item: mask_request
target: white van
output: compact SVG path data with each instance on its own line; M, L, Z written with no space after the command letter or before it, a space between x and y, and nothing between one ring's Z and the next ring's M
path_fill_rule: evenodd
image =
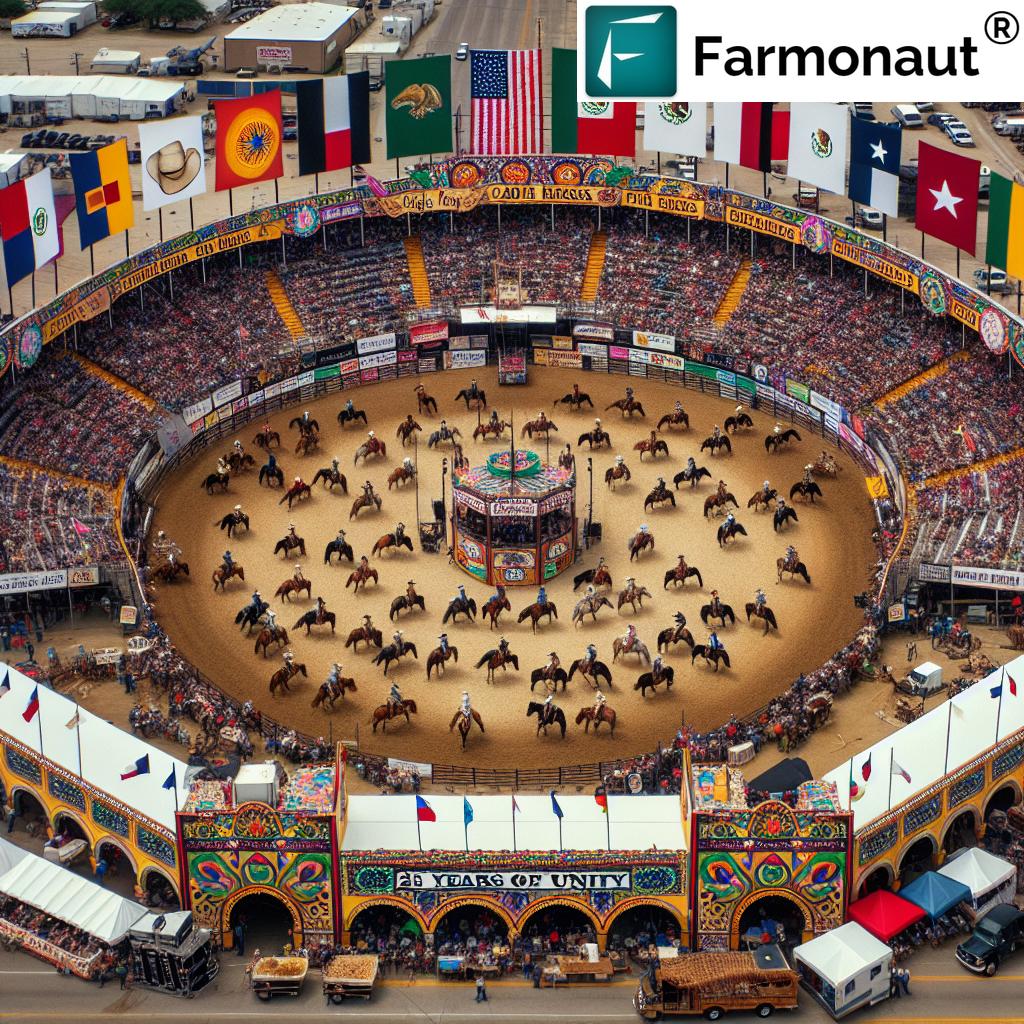
M992 120L992 124L993 130L1000 136L1015 138L1024 136L1024 117L1018 116L1013 116L1009 117L998 117Z
M942 671L941 667L931 662L924 662L911 671L907 677L898 684L898 688L904 692L917 696L926 697L938 691L943 688Z
M892 107L890 112L894 117L903 127L915 129L924 127L925 123L920 113L914 105L910 104L899 104Z
M1011 293L1013 289L1008 276L1004 270L994 268L990 270L984 268L974 271L973 280L979 291L1003 295Z

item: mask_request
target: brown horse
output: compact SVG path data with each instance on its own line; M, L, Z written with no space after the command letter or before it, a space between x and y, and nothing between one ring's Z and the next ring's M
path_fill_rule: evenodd
M287 632L283 626L275 626L273 630L265 627L260 631L255 642L254 653L259 654L262 648L263 657L267 658L267 649L273 644L278 644L283 647L287 645L289 641Z
M354 678L349 677L341 677L334 683L327 681L322 683L316 695L311 703L311 707L316 708L326 704L330 710L333 710L335 702L340 696L343 700L347 689L356 692L357 688Z
M419 607L421 611L425 611L425 601L422 595L417 595L411 599L408 595L400 595L392 601L389 612L389 619L393 622L401 610L411 610L415 607Z
M629 543L630 561L632 561L640 555L648 546L653 552L655 545L654 536L649 532L641 531L632 537Z
M374 556L383 554L387 550L393 547L398 550L404 547L413 552L413 544L411 538L404 533L400 538L394 533L387 533L379 538L375 543L370 554Z
M311 486L298 479L283 495L279 501L279 505L287 501L289 511L291 511L293 501L311 497Z
M686 565L685 561L666 572L664 577L663 590L671 583L685 585L685 581L691 577L696 577L699 587L703 588L702 576L699 570L695 567Z
M606 470L605 477L606 485L613 490L616 482L621 480L628 483L631 479L631 473L627 465L623 462L617 462Z
M364 492L357 497L353 503L350 513L350 520L355 518L359 511L364 508L375 507L377 511L380 511L382 504L382 499L375 492L370 497Z
M471 722L459 709L454 716L450 725L450 732L458 725L462 748L465 749L468 736L471 729L472 722L475 722L483 733L485 731L483 722L479 712L475 710L471 710Z
M212 576L215 592L219 589L223 590L226 582L231 579L237 576L243 581L245 579L243 566L236 563L232 565L230 570L226 572L222 565L213 571Z
M557 425L545 416L542 416L526 422L521 431L521 437L528 437L533 438L534 434L547 437L549 433L558 431Z
M657 638L657 648L659 652L668 653L670 645L677 643L685 643L692 649L695 643L691 633L685 625L685 618L676 625L660 631Z
M641 462L645 453L655 457L660 453L669 456L669 450L666 442L661 439L653 439L648 438L635 443L632 449L640 453L639 457Z
M311 431L301 435L296 445L295 452L296 454L304 456L316 451L319 447L320 442L319 433L315 431Z
M184 562L177 561L173 562L165 562L160 565L153 571L152 578L160 581L169 583L182 574L189 577L190 573L188 564Z
M300 673L305 678L308 674L304 663L292 663L286 665L274 673L269 681L270 693L273 697L277 689L281 689L285 693L290 692L289 681Z
M502 419L497 421L486 421L482 422L474 429L472 437L475 442L480 438L486 439L492 435L495 439L500 439L504 432L510 425Z
M305 579L301 580L297 580L292 576L283 582L277 589L274 596L290 601L290 595L294 593L301 594L304 590L307 599L311 599L311 581Z
M244 469L250 469L255 467L255 460L251 454L245 453L240 455L237 451L233 451L226 456L226 460L232 472L237 473Z
M768 633L770 628L778 629L776 618L771 608L766 605L758 605L752 601L745 604L746 618L749 623L752 615L756 617L764 619L764 636Z
M506 672L508 664L512 664L515 670L519 672L519 661L516 655L508 651L504 653L499 649L493 649L486 652L474 666L478 669L486 665L487 683L493 683L494 672L499 668Z
M399 709L390 702L378 706L372 714L371 722L375 733L379 723L382 727L382 731L386 732L387 722L403 715L406 721L410 723L410 714L417 714L417 706L415 701L411 699L404 699Z
M382 458L386 458L386 443L376 437L369 439L357 448L354 457L354 465L358 463L360 456L365 460L371 455L378 455Z
M689 430L689 418L685 411L680 409L679 411L674 411L661 417L657 425L657 430L661 431L662 427L681 426L686 430Z
M755 492L747 502L747 507L752 508L757 512L763 504L765 511L770 508L777 496L777 490L771 487L766 493L763 488Z
M312 609L301 616L292 629L297 629L304 625L306 629L306 635L310 636L310 630L313 625L330 625L332 634L335 632L336 620L336 615L330 611L325 611L318 615L317 609Z
M410 437L413 437L416 431L422 431L421 425L409 414L406 419L399 423L396 433L396 438L401 440L404 448Z
M575 720L576 725L585 723L585 732L589 732L591 723L593 723L596 734L601 722L608 723L612 736L614 732L617 718L615 711L606 705L602 705L596 713L592 705L581 708Z
M457 664L458 660L458 648L450 645L445 651L440 647L435 648L429 655L426 664L426 671L427 677L429 680L433 667L437 669L439 675L444 673L444 663L452 657Z
M790 566L785 558L778 558L776 562L777 568L778 580L780 583L784 572L788 572L793 576L799 575L803 577L806 583L810 584L811 580L805 565L803 562L797 561L794 565Z
M414 390L417 397L418 411L421 414L436 415L438 410L436 399L432 396L428 394L422 384L417 384Z
M253 438L253 443L262 449L268 449L273 445L280 447L281 442L279 433L271 430L262 430Z
M573 578L573 592L577 591L582 584L591 584L595 587L604 586L612 587L613 583L610 572L605 564L605 559L601 557L598 564L595 568L582 572Z
M624 604L628 603L632 606L634 614L637 612L638 606L642 609L642 601L645 596L651 599L652 595L645 587L633 584L619 592L618 601L616 610L621 610Z
M624 655L629 653L636 654L644 662L650 665L651 661L649 650L642 641L636 638L628 651L625 649L623 641L621 637L616 637L613 642L613 662L617 660L620 655Z
M499 598L493 594L483 606L483 615L489 616L490 622L490 628L493 629L498 625L498 620L500 615L503 610L511 612L511 606L507 597Z
M710 512L714 510L717 516L719 511L725 511L730 501L737 509L739 505L734 495L730 491L723 494L716 494L708 496L705 500L704 505L704 516L707 518Z
M360 584L363 584L364 591L369 580L373 580L374 583L379 585L379 574L376 570L368 566L359 565L350 575L345 585L347 590L349 585L355 583L354 592L358 592Z
M379 629L373 628L368 630L364 625L351 631L345 643L345 648L352 647L354 651L358 651L358 643L363 640L368 648L372 644L379 649L383 646L382 641L382 633Z
M411 481L415 479L415 470L406 469L404 466L400 466L391 472L387 478L388 490L390 491L393 486Z
M614 409L618 409L623 415L632 417L633 413L638 413L642 418L646 415L642 405L636 398L631 399L623 398L607 406L605 412Z
M538 623L541 618L547 616L550 625L552 617L557 621L558 618L556 605L552 602L548 601L545 605L534 603L528 606L522 610L517 619L517 623L522 623L528 618L530 618L533 632L536 633Z
M676 508L676 501L673 493L662 482L649 492L644 502L644 510L645 512L659 504L669 501L672 507Z
M611 602L603 595L595 593L592 597L585 595L574 607L572 618L574 625L581 625L588 613L592 615L592 620L596 622L596 614L603 607L612 607Z

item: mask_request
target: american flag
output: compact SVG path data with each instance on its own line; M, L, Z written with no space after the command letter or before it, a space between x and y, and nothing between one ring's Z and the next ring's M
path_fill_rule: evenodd
M471 50L471 102L472 152L478 154L543 153L543 145L541 52L533 50Z

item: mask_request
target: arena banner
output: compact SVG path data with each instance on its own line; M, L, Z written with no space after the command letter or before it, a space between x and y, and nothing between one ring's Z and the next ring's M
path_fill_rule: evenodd
M187 247L150 262L142 263L146 250L117 268L124 273L110 284L110 296L113 300L170 271L204 258L214 256L253 243L279 239L283 231L281 224L272 222L212 236L209 240ZM137 269L130 269L133 264L140 264Z
M750 210L738 208L734 206L725 206L725 223L732 226L750 230L795 244L800 243L802 239L799 225Z
M47 344L77 323L88 321L109 309L111 304L111 294L108 287L102 286L50 319L44 321L41 326L43 343Z
M360 370L376 367L390 366L397 364L397 353L393 350L385 352L373 352L369 354L360 356L358 361Z
M157 430L157 439L164 456L168 458L172 456L192 439L192 433L186 420L179 414L173 413L159 423Z
M353 358L343 361L339 365L339 373L343 376L347 376L358 373L359 369L359 362L358 358Z
M414 325L409 328L410 343L415 345L439 342L447 340L449 335L449 326L447 321L433 321Z
M484 500L463 490L460 489L455 491L455 499L457 504L467 507L481 514L486 514L486 504Z
M1024 572L1013 571L990 568L952 565L951 582L955 584L990 589L1017 590L1024 590Z
M845 261L856 265L889 282L897 285L915 294L919 293L919 279L918 275L870 250L839 239L833 236L830 250L833 255Z
M68 586L71 588L80 588L98 585L100 581L99 566L83 567L68 569Z
M610 342L614 340L614 329L612 324L589 322L583 322L573 325L573 338Z
M521 871L517 872L460 870L437 871L421 870L394 870L394 891L439 889L500 890L565 890L581 892L590 891L632 891L632 872L629 868L617 871L571 871L559 872Z
M443 189L412 189L378 197L375 201L380 210L389 217L395 218L411 214L424 214L436 212L463 213L471 211L481 204L489 201L486 191L475 189Z
M947 564L943 565L931 563L920 563L918 570L918 581L923 582L949 583L951 578L951 566Z
M0 575L0 594L9 594L42 590L62 589L68 587L68 570L51 570Z
M470 346L470 340L469 336L453 336L449 338L448 347L450 351L465 350L469 350Z
M333 379L340 376L340 364L334 364L327 366L319 367L314 370L315 380L317 381Z
M611 207L619 205L620 190L601 186L546 184L548 185L535 185L495 184L486 187L487 202L492 204L511 203L577 204Z
M628 348L628 358L631 363L641 364L679 371L684 370L684 361L683 357L655 351L651 351L643 349Z
M844 411L842 407L837 403L811 389L809 392L809 403L812 407L821 411L833 421L837 422L843 419Z
M205 417L213 408L212 398L209 396L182 409L181 416L186 423L191 424Z
M606 345L581 341L577 343L577 350L581 356L600 359L607 359L608 353L608 348Z
M359 356L371 353L380 352L395 348L397 344L397 335L393 332L364 337L357 340L356 345L356 350Z
M632 331L632 343L634 347L654 349L665 352L675 353L676 341L675 336L650 332Z
M579 351L563 351L539 348L534 350L534 361L536 365L557 368L581 369L583 357Z
M613 345L608 347L608 357L614 360L629 361L630 349L626 347Z
M479 350L444 352L444 369L456 369L486 366L487 360L487 352Z
M713 381L721 385L730 386L748 393L752 398L757 392L755 382L751 379L740 376L729 370L722 369L688 359L685 362L685 373Z
M806 385L786 377L786 392L789 396L797 399L804 404L810 404L810 389Z
M571 350L573 347L573 340L571 336L553 335L552 338L552 346L554 349L565 350Z
M321 208L319 212L321 223L327 224L364 215L364 206L362 201L354 201Z
M636 190L626 189L621 192L621 203L622 207L641 209L678 216L702 219L705 215L705 203L703 199Z
M537 515L537 502L527 498L501 498L490 503L490 516L516 516L531 517Z
M219 407L229 403L240 397L242 392L242 380L237 380L229 384L222 387L213 392L212 397L213 407Z

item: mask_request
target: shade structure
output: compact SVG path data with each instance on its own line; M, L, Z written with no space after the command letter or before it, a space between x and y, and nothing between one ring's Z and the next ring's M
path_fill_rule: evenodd
M971 897L965 903L972 913L979 916L999 903L1012 901L1015 890L1015 881L1017 870L1014 865L979 848L970 848L955 855L940 869L939 874L963 884L970 889Z
M920 908L933 920L948 912L959 903L970 899L971 893L969 887L961 882L933 871L928 871L900 890L900 896Z
M31 855L28 851L24 850L7 840L0 838L0 874L5 873L26 857Z
M850 905L847 918L859 924L877 938L885 942L926 916L924 911L918 906L887 890L879 890Z

